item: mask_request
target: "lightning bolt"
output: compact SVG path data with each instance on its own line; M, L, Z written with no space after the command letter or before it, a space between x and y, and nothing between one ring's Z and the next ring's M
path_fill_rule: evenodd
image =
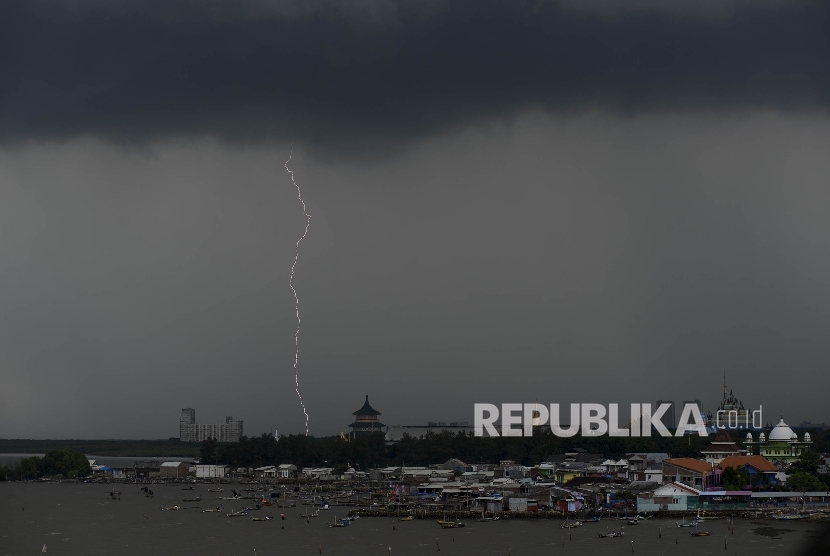
M295 382L295 390L299 399L305 418L306 435L308 436L309 432L309 417L299 387L298 371L299 343L298 339L301 327L301 321L299 309L299 300L293 281L298 260L300 244L307 234L312 216L307 212L305 203L303 199L300 187L295 180L294 173L288 165L293 156L293 144L292 144L289 158L285 163L284 167L291 177L291 181L297 189L298 194L298 198L302 206L303 213L307 219L304 231L302 235L296 243L295 250L295 258L291 268L289 284L295 298L295 307L297 323L296 331L294 335L295 341L295 356L294 360Z

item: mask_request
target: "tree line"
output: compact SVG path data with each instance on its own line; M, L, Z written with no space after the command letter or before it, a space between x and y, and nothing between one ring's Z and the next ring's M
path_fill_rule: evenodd
M203 441L200 448L201 463L222 464L241 467L257 467L290 463L300 467L341 467L352 466L359 470L398 465L424 466L457 458L468 464L497 463L502 460L511 460L526 466L536 465L555 454L562 454L578 449L617 460L628 453L664 452L673 457L700 457L701 450L710 445L711 439L692 435L680 438L658 436L635 438L623 438L606 436L561 438L554 435L546 428L539 428L532 437L476 437L472 433L432 432L420 437L404 436L400 441L387 445L381 433L348 441L336 436L319 438L305 435L285 435L276 440L271 434L248 438L244 436L239 442L219 444L214 440ZM817 432L814 436L814 450L820 450L830 438L827 432Z
M83 454L71 449L56 449L48 452L42 457L34 456L25 458L15 465L9 466L0 466L0 480L32 480L47 477L57 479L69 479L86 477L92 473L87 457Z

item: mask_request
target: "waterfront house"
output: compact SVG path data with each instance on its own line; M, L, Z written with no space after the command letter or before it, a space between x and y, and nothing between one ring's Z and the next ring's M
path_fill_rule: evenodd
M659 487L652 492L644 493L637 496L637 512L670 511L684 511L689 509L696 508L699 504L700 491L685 484L673 481Z
M185 462L174 461L161 463L159 475L160 478L183 478L187 477L190 463Z
M712 465L702 461L690 458L671 458L663 461L663 482L677 482L698 489L703 490L708 486L716 484L714 469ZM706 479L711 476L711 480Z
M196 465L196 478L223 478L227 476L228 469L228 465Z
M781 471L771 462L762 456L758 455L743 456L731 456L724 459L718 466L721 471L731 467L737 471L744 471L749 477L749 486L758 487L762 487L766 485L774 485L783 482L786 478L786 474Z
M266 466L260 467L254 469L254 476L258 478L275 478L277 475L277 468L271 464L270 466Z
M276 471L276 476L283 479L293 478L297 476L297 469L296 465L290 464L280 464Z

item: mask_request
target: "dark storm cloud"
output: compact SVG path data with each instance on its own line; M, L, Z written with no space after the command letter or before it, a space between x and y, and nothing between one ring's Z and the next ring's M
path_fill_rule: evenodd
M780 110L825 109L830 101L828 22L830 7L826 2L738 3L711 16L652 10L647 2L639 2L636 10L577 9L574 3L464 0L452 2L363 2L350 9L330 3L128 2L90 2L3 2L0 11L0 140L7 145L32 139L61 140L91 134L106 140L134 143L181 136L217 135L233 142L292 139L335 150L398 145L484 118L510 116L531 105L558 112L598 107L622 113L693 109L771 108Z

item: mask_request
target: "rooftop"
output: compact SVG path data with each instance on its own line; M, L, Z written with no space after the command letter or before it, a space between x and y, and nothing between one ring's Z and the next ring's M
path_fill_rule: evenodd
M366 395L365 403L361 408L353 413L353 415L361 416L366 415L372 415L376 416L382 414L376 410L369 405L368 395Z

